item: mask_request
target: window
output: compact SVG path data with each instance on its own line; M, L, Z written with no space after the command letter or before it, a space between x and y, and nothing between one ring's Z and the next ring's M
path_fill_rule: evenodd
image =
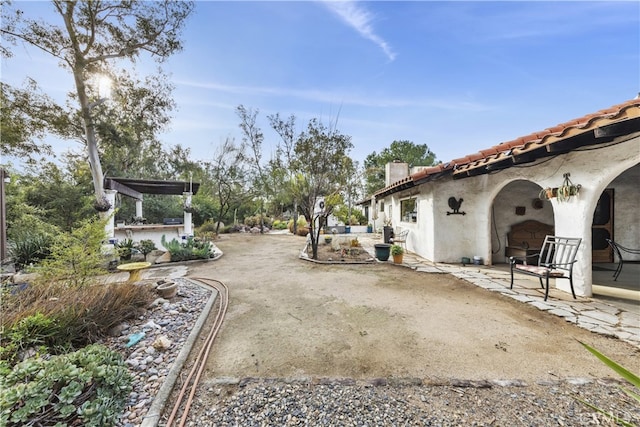
M412 199L401 200L401 220L404 222L413 222L413 223L417 222L417 218L416 199L414 198Z
M384 201L380 201L379 204L380 209L379 210L380 212L384 212Z

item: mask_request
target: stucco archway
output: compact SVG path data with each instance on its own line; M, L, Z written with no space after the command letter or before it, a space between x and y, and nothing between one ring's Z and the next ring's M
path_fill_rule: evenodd
M609 238L626 247L633 248L640 248L640 212L638 208L640 204L640 188L637 184L640 180L640 163L634 163L633 159L616 165L609 174L603 176L599 200L589 200L593 212L592 221L592 258L594 293L610 294L612 289L630 290L637 292L636 297L640 296L640 282L637 278L637 272L633 272L634 265L627 267L626 271L613 282L611 270L615 269L618 259L613 257L612 249L602 240ZM640 255L625 253L625 260L640 261Z
M513 225L527 221L535 221L553 226L554 222L554 212L551 203L539 199L538 195L542 187L534 182L524 179L513 179L502 186L494 197L491 208L491 242L492 264L506 263L505 247L521 244L523 242L508 242L508 233Z

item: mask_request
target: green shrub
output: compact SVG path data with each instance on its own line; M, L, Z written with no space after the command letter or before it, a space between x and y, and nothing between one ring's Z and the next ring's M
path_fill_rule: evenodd
M200 227L197 228L196 233L200 234L200 233L204 234L205 233L214 233L216 232L217 222L210 220L205 221ZM221 227L222 229L225 225L221 223Z
M148 239L144 239L134 245L135 248L145 256L145 257L154 250L158 249L157 248L155 244L152 240Z
M276 220L273 221L272 226L273 229L282 230L287 229L288 225L288 223L284 221L276 219Z
M51 256L41 262L39 271L42 282L61 281L71 286L81 286L92 282L97 275L107 272L102 266L103 262L102 243L105 239L105 225L106 221L96 218L82 222L69 233L62 233L57 236L51 248Z
M180 242L175 238L168 242L166 240L165 236L163 235L161 240L162 244L170 254L171 260L173 262L201 259L207 259L213 257L212 246L207 242L201 241L190 237L183 242Z
M31 264L37 264L50 255L54 238L51 234L32 231L24 231L15 236L9 246L9 255L20 271Z
M1 302L0 310L3 314L0 318L0 358L11 366L21 359L20 353L27 349L33 349L40 353L57 354L92 343L106 335L109 329L125 320L135 317L141 309L147 307L155 296L151 288L127 283L102 284L80 287L68 287L58 281L47 285L35 284L14 295L7 295Z
M58 327L57 322L53 319L41 313L36 313L23 318L6 331L6 339L1 339L4 346L0 347L0 358L7 359L11 362L16 361L18 353L29 348L36 348L41 351L45 352L55 338Z
M298 229L302 228L306 228L308 224L306 218L302 215L298 217L297 222L297 227ZM294 220L290 219L288 222L287 226L290 232L293 233L293 224ZM307 233L308 235L308 230Z
M123 241L119 242L115 245L118 255L122 260L130 260L132 256L134 248L134 243L132 239L124 239Z
M106 426L116 425L125 407L128 395L131 389L132 378L119 354L99 345L92 345L75 352L45 360L38 358L29 359L16 365L9 374L0 376L0 424L9 427L24 425L61 425Z
M260 215L252 215L254 216L246 217L243 222L246 226L253 228L251 227L259 227L262 221L265 227L271 228L272 227L273 219L265 214L262 219Z
M259 225L260 223L260 217L258 216L248 216L250 217L245 217L243 222L246 226L251 227L255 227Z

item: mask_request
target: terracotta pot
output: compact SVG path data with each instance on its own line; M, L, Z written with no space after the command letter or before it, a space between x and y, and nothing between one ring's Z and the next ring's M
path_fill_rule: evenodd
M397 255L392 255L394 263L398 264L402 264L403 260L403 254L399 254Z
M177 283L173 282L167 282L160 284L156 289L162 298L168 299L176 296L178 287L177 288Z

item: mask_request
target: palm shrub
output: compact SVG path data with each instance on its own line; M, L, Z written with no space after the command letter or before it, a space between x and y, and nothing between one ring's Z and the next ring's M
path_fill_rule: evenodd
M130 260L132 256L134 248L134 243L132 239L125 239L121 242L116 243L116 249L119 257L123 260Z
M132 388L132 378L126 367L121 355L100 345L92 345L75 352L45 360L38 358L28 359L16 365L10 371L5 368L0 378L0 425L10 427L26 425L68 425L101 426L116 425L126 404L128 395Z
M14 236L9 246L9 255L15 264L17 269L21 270L32 264L37 264L50 255L54 237L49 233L34 231L23 231Z

